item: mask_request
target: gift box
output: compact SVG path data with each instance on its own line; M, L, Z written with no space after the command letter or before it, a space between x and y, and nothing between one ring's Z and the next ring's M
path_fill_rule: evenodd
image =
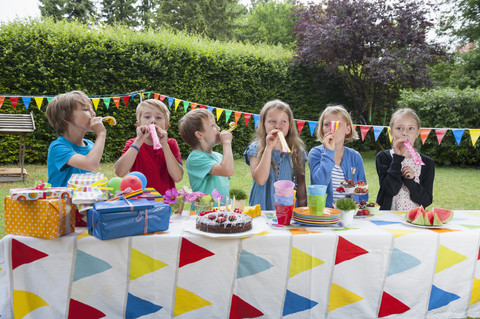
M72 190L68 188L64 187L55 187L51 188L45 188L41 189L35 188L18 188L10 189L10 197L14 200L22 201L29 200L34 200L52 198L72 198Z
M9 196L4 197L5 232L11 234L36 237L49 239L58 237L75 231L75 216L72 212L72 207L71 198L51 198L35 200L14 200Z
M73 196L73 203L78 204L93 203L97 201L104 200L108 200L108 188L107 186L108 180L103 173L97 173L91 173L73 174L68 181L67 186L74 189Z
M168 230L171 211L170 206L160 202L144 199L134 199L130 200L120 199L121 200L99 202L94 204L93 209L90 209L87 214L87 225L89 234L103 240L142 234Z

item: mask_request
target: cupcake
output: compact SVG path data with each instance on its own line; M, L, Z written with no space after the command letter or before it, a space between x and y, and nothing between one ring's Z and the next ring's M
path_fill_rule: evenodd
M347 179L347 180L341 182L341 185L344 189L345 193L354 193L355 191L355 183L351 180Z
M364 182L366 181L360 180L355 186L355 193L360 193L358 194L367 193L368 191L368 185Z

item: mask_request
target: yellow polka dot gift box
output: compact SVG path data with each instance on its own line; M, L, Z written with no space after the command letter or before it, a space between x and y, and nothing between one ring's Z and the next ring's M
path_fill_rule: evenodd
M11 234L35 237L49 239L58 237L75 231L75 215L72 209L71 197L57 198L50 198L34 200L22 200L24 201L15 200L10 196L4 197L4 208L5 232Z

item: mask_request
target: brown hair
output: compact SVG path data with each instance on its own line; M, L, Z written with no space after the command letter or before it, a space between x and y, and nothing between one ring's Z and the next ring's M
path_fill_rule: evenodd
M413 118L416 122L418 127L416 128L419 129L420 129L420 120L419 118L413 109L409 108L399 108L393 113L389 125L390 129L393 129L394 122L400 117L404 115L407 115Z
M180 135L185 142L193 148L195 148L199 145L199 141L195 135L195 132L200 131L204 131L203 120L208 120L214 116L210 111L201 108L197 108L190 111L181 118L178 124L179 130Z
M319 118L317 128L317 139L321 142L323 142L324 135L323 130L323 124L324 118L329 114L333 114L341 118L347 125L351 127L351 132L345 136L345 143L349 143L353 140L358 140L358 135L356 131L353 127L353 123L350 115L346 109L341 105L327 105L327 106L322 113Z
M146 107L152 107L158 109L165 117L167 121L166 125L167 124L169 123L170 112L166 105L162 102L158 100L154 99L148 99L144 101L140 103L139 103L136 109L136 117L138 122L140 122L140 119L143 112Z
M88 96L82 91L72 91L67 93L61 94L54 97L47 106L46 113L48 120L58 135L63 136L67 130L68 124L72 119L72 115L76 108L82 105L92 105L92 103Z

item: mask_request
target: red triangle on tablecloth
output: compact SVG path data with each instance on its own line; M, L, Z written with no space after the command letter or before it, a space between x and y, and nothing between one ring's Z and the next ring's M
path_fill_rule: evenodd
M44 253L25 244L15 239L12 239L12 270L24 264L30 263L37 260L48 256L48 254Z
M182 242L181 246L180 253L179 267L182 267L188 264L196 262L203 259L215 255L211 251L199 246L184 238L182 238Z
M366 250L352 243L345 239L341 236L339 236L339 240L337 246L337 250L335 264L336 265L340 263L357 257L361 255L369 253Z
M94 319L103 318L107 315L102 312L88 305L73 299L71 299L70 298L68 319Z
M234 294L232 296L232 300L231 305L230 314L229 318L232 319L255 318L265 315L263 313Z
M409 307L400 301L389 294L385 292L383 292L382 299L379 312L377 317L385 317L394 314L401 314L411 309Z

